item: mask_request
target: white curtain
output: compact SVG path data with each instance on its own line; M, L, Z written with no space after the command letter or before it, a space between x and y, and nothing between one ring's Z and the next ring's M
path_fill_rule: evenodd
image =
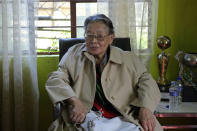
M39 96L37 76L37 64L35 46L34 23L34 10L35 12L34 4L35 4L33 0L0 0L0 82L1 86L0 91L0 124L1 122L0 131L38 131L38 104Z
M102 13L105 14L110 17L114 25L116 38L117 37L130 37L132 50L137 54L142 61L147 67L149 69L151 58L152 58L155 41L157 22L158 0L97 0L98 2L98 13Z

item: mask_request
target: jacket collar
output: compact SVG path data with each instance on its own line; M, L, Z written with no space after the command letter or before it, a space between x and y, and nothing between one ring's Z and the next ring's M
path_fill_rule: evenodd
M110 46L110 54L109 61L111 61L118 64L122 64L121 52L120 51L118 48L111 45Z
M118 50L120 49L116 49L118 48L111 45L110 46L110 54L109 61L119 64L122 64L122 60L120 51ZM89 58L89 59L93 61L93 59L92 54L91 56L88 52L87 54L87 49L85 45L85 44L84 42L84 47L82 49L82 55L84 55Z
M94 63L95 63L95 59L93 55L92 55L87 52L87 48L84 42L83 45L81 52L81 55L84 56L85 56Z

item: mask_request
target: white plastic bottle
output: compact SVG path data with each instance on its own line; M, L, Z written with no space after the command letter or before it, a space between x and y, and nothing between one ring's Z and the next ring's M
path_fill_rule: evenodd
M169 89L169 110L173 112L176 112L178 109L178 105L179 101L178 96L178 92L179 92L175 81L172 81L171 83L171 87Z
M179 104L181 104L182 100L182 92L183 88L182 81L181 77L177 77L177 86L179 93L178 94Z

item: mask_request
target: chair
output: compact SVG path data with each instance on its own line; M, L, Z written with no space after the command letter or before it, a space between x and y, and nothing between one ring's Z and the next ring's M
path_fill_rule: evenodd
M85 39L83 38L72 38L64 39L66 38L63 38L59 39L59 62L63 56L72 45L73 47L73 45L85 42ZM125 51L131 51L130 44L130 38L115 38L113 41L112 45L120 48L124 50ZM60 117L62 111L61 108L62 104L61 103L57 103L54 105L53 114L53 120L55 120L59 117Z
M66 38L63 38L59 39L59 50L60 48L59 55L59 62L63 56L71 46L72 46L79 43L84 43L85 41L85 39L83 38L72 38L64 39ZM112 45L120 48L126 51L131 51L130 44L130 38L115 38L112 44Z

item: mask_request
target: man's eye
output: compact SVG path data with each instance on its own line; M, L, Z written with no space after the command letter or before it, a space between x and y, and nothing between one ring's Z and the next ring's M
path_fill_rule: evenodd
M101 35L97 36L97 38L104 38L102 37L104 36Z
M92 38L95 36L93 35L87 35L87 37Z

